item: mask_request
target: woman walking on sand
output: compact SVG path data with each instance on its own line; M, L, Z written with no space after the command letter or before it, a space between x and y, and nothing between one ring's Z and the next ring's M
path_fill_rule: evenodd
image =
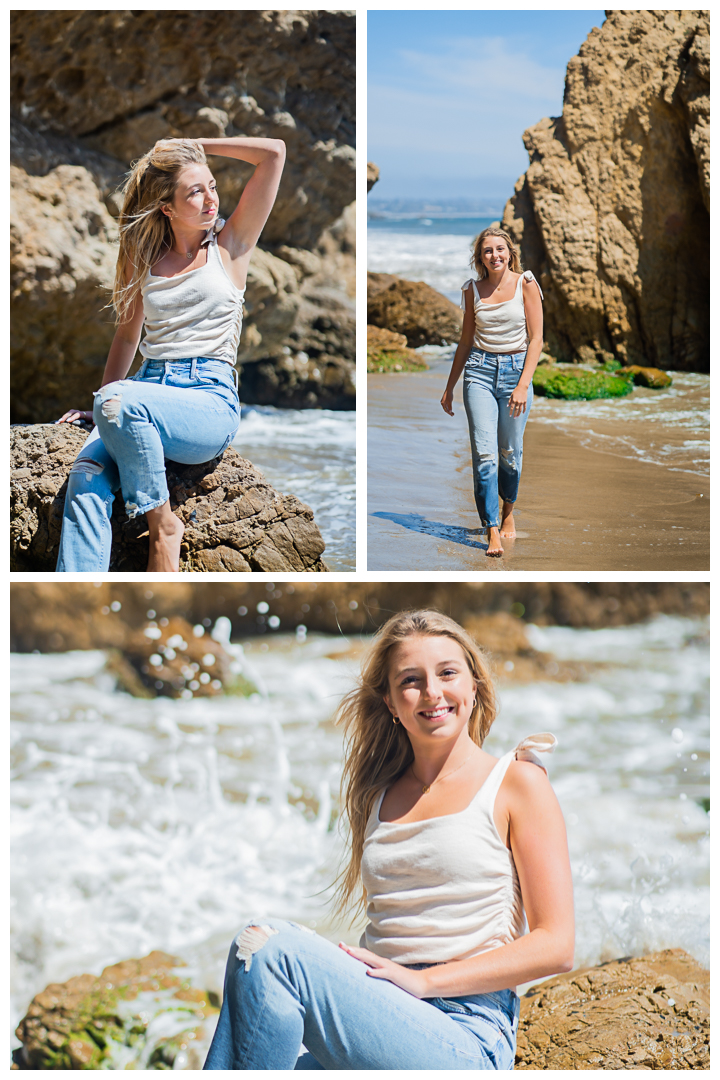
M563 816L539 755L553 750L557 740L549 732L530 736L498 759L481 748L497 711L487 659L463 628L435 610L396 614L378 631L366 657L359 686L342 700L337 717L346 728L347 759L343 776L344 807L349 827L349 859L338 879L338 904L346 909L356 905L367 921L358 947L333 944L303 926L262 915L247 923L232 943L226 971L223 1004L205 1070L509 1070L514 1066L519 1007L516 985L572 969L574 946L572 883Z
M69 410L58 422L93 419L96 425L76 460L69 476L56 572L106 571L110 563L112 502L120 487L129 518L146 515L149 534L148 572L178 572L183 525L170 509L164 458L187 464L203 463L222 454L238 430L240 411L234 367L242 322L242 308L249 261L274 203L284 165L285 145L281 140L235 137L218 139L162 139L134 165L123 188L124 201L119 220L119 251L112 299L117 328L92 412ZM219 199L214 178L207 165L206 153L245 161L257 166L227 222L218 217ZM139 346L145 361L133 379L126 378Z
M463 397L469 426L476 507L488 540L487 556L500 557L503 553L501 538L514 538L516 534L513 513L521 474L523 434L533 397L532 378L540 356L543 340L542 293L531 271L522 272L519 254L508 234L496 226L485 229L474 242L472 263L479 277L463 284L461 306L464 312L462 332L441 404L446 413L452 416L453 391L464 368Z

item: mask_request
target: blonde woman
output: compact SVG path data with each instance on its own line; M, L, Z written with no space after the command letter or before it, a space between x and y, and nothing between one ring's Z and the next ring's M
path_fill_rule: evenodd
M481 748L497 711L487 662L469 635L449 618L431 610L394 615L377 633L363 667L359 687L342 701L338 718L346 727L347 759L344 774L344 806L350 831L350 857L339 879L338 905L345 910L357 903L367 921L359 946L334 945L297 924L262 917L248 924L233 941L227 966L223 1006L205 1069L412 1069L513 1069L519 1010L516 985L572 968L574 945L572 887L564 819L538 754L552 750L557 742L550 733L532 736L498 759Z
M461 304L464 314L462 332L441 404L444 411L453 417L453 390L464 369L463 398L469 425L475 500L482 527L487 530L487 556L500 557L504 553L501 538L515 538L516 532L513 513L522 467L523 435L533 397L532 378L543 346L542 292L531 271L523 273L518 252L507 233L493 226L484 230L474 242L472 263L479 277L463 284Z
M134 165L124 186L124 202L119 221L120 244L112 302L118 325L92 412L70 409L58 423L90 418L97 424L72 468L68 482L57 572L104 571L109 568L112 533L110 518L115 493L120 487L128 516L146 515L149 535L148 572L178 572L183 525L171 511L165 473L165 458L186 464L206 462L224 452L238 429L240 413L234 368L242 321L242 308L249 261L275 200L285 159L285 143L274 138L162 139ZM218 217L219 197L205 154L235 158L256 165L237 206L226 222ZM138 347L145 360L135 378L126 379Z

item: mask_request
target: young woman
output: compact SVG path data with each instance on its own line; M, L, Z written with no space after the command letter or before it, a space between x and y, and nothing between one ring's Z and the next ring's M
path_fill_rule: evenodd
M513 1069L519 1008L516 985L572 968L574 945L572 886L563 816L537 753L553 750L557 740L550 733L532 736L498 759L481 749L497 710L486 660L469 635L448 617L429 610L394 615L376 635L363 668L360 685L341 702L338 719L346 725L348 755L344 773L344 806L350 829L350 858L339 880L338 907L348 909L362 884L358 907L365 909L367 924L359 946L334 945L305 928L282 920L260 918L248 924L232 943L227 966L223 1005L205 1069Z
M222 453L237 431L240 415L234 368L242 320L242 307L249 261L275 200L284 163L285 143L272 138L162 139L133 166L124 188L124 202L119 221L120 244L112 302L116 315L117 329L92 412L68 410L58 423L84 418L97 424L81 451L69 475L57 572L108 570L112 535L110 519L115 492L121 487L128 516L146 515L149 534L148 572L178 572L183 525L171 511L165 473L165 458L186 464L206 462ZM219 200L214 178L206 162L206 154L236 158L257 166L229 220L218 219ZM139 345L144 361L136 376L126 379Z
M485 228L474 243L472 264L479 278L463 284L461 306L464 312L462 332L441 404L446 413L453 416L453 390L464 368L463 399L469 423L475 499L481 523L488 533L487 556L500 557L503 553L501 538L516 537L513 511L521 475L523 434L533 396L532 379L543 344L542 293L531 271L522 272L519 254L507 233L496 227ZM500 516L499 496L504 504Z

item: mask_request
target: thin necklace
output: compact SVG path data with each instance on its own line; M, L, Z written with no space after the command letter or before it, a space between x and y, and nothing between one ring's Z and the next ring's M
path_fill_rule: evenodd
M422 788L422 794L426 793L430 790L431 786L440 780L448 777L460 769L469 761L469 756L459 766L447 773L438 775L430 784L426 785L418 778L414 771L412 763L410 765L410 769L414 777L421 786Z

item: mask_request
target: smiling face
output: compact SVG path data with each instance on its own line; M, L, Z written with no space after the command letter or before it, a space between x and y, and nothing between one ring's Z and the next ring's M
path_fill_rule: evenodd
M174 229L189 230L197 229L206 230L216 221L219 204L215 180L207 165L195 164L182 168L171 206L163 209L168 216Z
M398 716L411 739L454 739L467 727L476 693L476 685L461 645L451 637L416 635L407 638L392 648L388 672L388 693L384 700L394 717Z
M501 272L508 266L510 258L510 254L507 243L502 237L494 236L488 236L483 242L481 250L481 257L482 263L489 272Z

